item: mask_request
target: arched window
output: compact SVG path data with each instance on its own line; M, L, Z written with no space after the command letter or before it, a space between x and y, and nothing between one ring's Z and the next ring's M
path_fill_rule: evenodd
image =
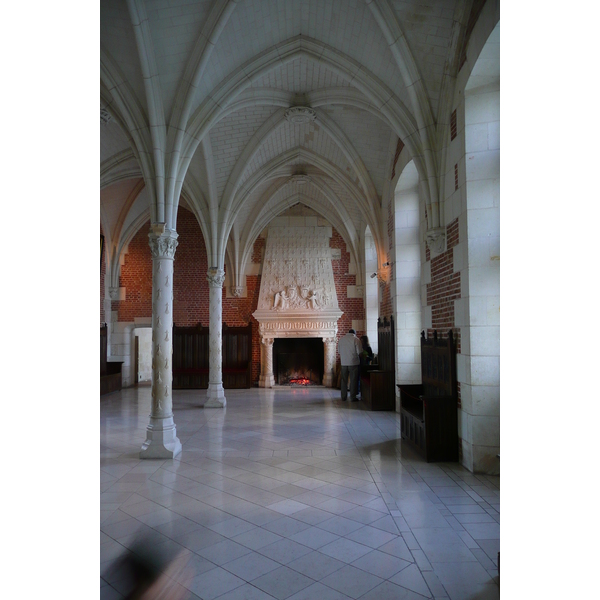
M366 332L372 349L375 354L378 352L378 341L377 322L379 309L378 290L378 281L377 277L371 277L372 274L377 272L378 268L376 246L369 226L367 224L365 232L365 271L366 275L365 284L365 306Z
M396 321L396 383L410 384L421 382L420 352L420 333L422 328L421 315L421 265L419 195L418 190L419 176L415 165L412 161L407 164L399 178L395 189L394 208L395 213L394 242L395 251L394 264L395 305Z

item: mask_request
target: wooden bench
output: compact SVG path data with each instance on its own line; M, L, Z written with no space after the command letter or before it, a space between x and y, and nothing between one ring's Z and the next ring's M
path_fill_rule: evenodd
M107 326L105 323L100 329L100 395L104 395L122 389L122 362L112 361L108 363L107 356Z
M378 363L360 367L361 402L363 406L369 410L378 411L396 411L394 385L395 380L394 355L394 329L393 316L390 316L390 321L386 317L378 319Z
M398 385L400 394L401 437L420 453L429 462L442 461L453 462L458 461L458 420L456 362L456 350L451 329L447 338L438 338L437 330L431 339L427 339L423 330L421 337L421 359L422 385Z

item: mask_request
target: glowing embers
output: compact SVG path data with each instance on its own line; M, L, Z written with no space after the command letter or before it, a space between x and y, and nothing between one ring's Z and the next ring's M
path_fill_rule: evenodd
M276 384L281 385L296 386L321 385L323 377L323 369L324 353L323 340L319 338L279 338L274 340L273 353L273 370Z

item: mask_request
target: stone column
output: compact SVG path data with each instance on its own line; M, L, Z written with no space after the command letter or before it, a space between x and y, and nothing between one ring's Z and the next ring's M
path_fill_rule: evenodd
M333 387L333 381L335 364L336 344L336 337L331 337L329 338L323 338L324 346L324 368L323 385L327 387Z
M176 429L173 418L172 405L172 347L173 307L173 264L178 234L174 231L155 226L149 234L149 240L153 264L152 295L152 398L150 422L147 428L147 437L140 451L140 458L172 458L181 452L181 444L176 435Z
M273 354L272 354L274 339L262 337L261 340L261 372L259 380L259 387L271 388L274 386L273 363Z
M226 406L226 400L222 380L222 290L225 276L224 270L216 268L209 268L207 275L209 286L209 383L207 393L207 401L203 408L221 408Z

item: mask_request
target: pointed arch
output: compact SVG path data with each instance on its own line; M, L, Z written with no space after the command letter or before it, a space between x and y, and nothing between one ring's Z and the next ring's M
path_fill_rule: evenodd
M350 80L390 124L392 128L403 140L409 149L423 177L428 178L425 156L430 150L422 146L416 121L406 106L398 100L389 88L359 63L346 55L322 43L304 36L297 36L260 53L239 67L225 79L191 116L186 134L186 142L182 148L182 157L179 176L181 180L200 141L218 120L226 107L257 79L274 68L285 64L299 57L305 57L323 64L328 68Z
M243 176L252 160L266 140L285 122L285 111L281 109L272 115L255 133L245 147L234 167L227 182L221 201L221 213L227 213L232 207L237 189ZM317 114L316 120L323 128L334 143L343 154L359 180L368 199L372 206L380 206L380 201L369 173L360 156L346 135L336 123L323 112Z
M165 196L165 166L164 162L166 150L166 129L163 103L158 70L154 55L154 48L145 7L143 0L126 0L137 46L144 84L148 109L148 119L152 148L155 182L154 195L151 194L151 204L156 204L156 222L166 223L166 227L170 229L172 225L166 214L166 207L170 202Z
M136 176L143 176L142 172L138 164L132 165L125 171L118 171L119 167L128 163L128 162L136 160L135 153L129 148L112 156L100 164L100 190L104 189L112 184L125 179L130 179Z
M155 174L151 149L152 145L147 120L142 107L115 61L107 50L101 47L100 51L101 65L100 73L101 79L101 100L108 106L113 117L118 120L122 128L132 139L143 176L151 196L155 194ZM153 209L151 218L156 221L157 216Z
M185 133L194 97L197 92L204 71L218 40L236 5L239 0L216 0L212 7L206 23L203 28L186 65L185 70L177 90L167 136L167 191L174 196L181 153L181 148L185 138Z
M390 50L398 67L407 90L417 124L424 159L426 166L426 173L429 191L428 195L430 207L433 211L431 227L439 227L439 195L436 163L433 151L435 147L435 124L431 107L423 80L398 20L388 0L365 0L389 45Z
M291 183L289 178L291 173L282 171L277 176L286 178L277 180L261 195L267 200L256 204L248 219L242 235L241 243L243 248L241 270L244 271L255 241L262 230L267 226L269 222L288 206L289 197L293 197L310 207L329 221L343 237L357 265L364 271L363 263L360 259L361 239L343 203L340 202L335 192L328 186L325 178L318 172L310 173L310 181L307 185L307 189L313 186L327 200L330 211L323 210L324 205L317 203L305 195L293 194L282 198L278 204L273 207L270 203L274 196ZM378 252L382 251L379 245Z
M226 228L222 234L227 235L241 208L245 201L261 182L283 175L291 175L283 170L297 159L301 159L305 164L313 165L341 186L355 203L364 219L376 233L378 241L380 240L380 213L379 206L369 206L366 201L362 192L352 180L336 166L330 163L317 154L304 148L291 150L278 156L264 165L251 176L240 188L234 205L224 221Z

